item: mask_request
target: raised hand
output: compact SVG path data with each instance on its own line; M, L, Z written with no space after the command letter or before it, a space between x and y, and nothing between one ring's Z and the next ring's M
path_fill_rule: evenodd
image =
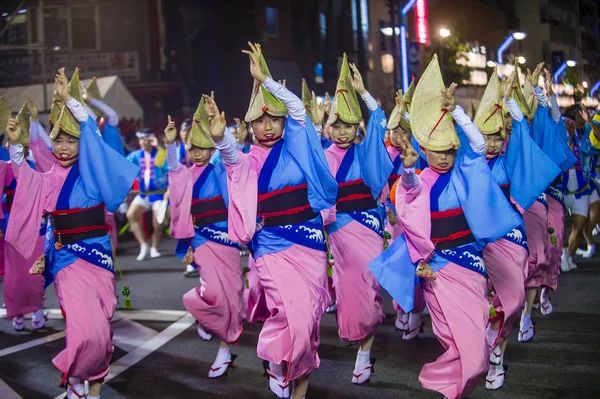
M400 156L402 163L405 168L410 168L415 166L418 160L419 155L413 148L411 143L407 139L403 138L401 140L401 145L402 151Z
M551 72L547 69L545 69L544 74L545 72L545 77L544 86L547 96L553 96L554 94L552 87L553 80L553 76Z
M395 101L397 106L401 107L403 102L403 95L402 90L398 90L396 93Z
M90 98L88 97L88 93L86 88L83 82L80 82L80 92L82 96L82 97L86 102L90 101Z
M513 85L516 74L512 74L508 77L503 78L503 95L505 100L507 101L511 99L513 95Z
M246 50L242 50L242 53L249 55L250 63L250 71L252 76L258 81L262 83L266 80L267 76L265 74L262 70L260 64L260 59L262 54L262 50L260 44L256 43L255 45L250 42L248 42L251 50L250 51Z
M319 126L323 124L324 117L325 113L325 105L317 100L317 99L315 94L313 90L311 100L311 107L309 112L313 125Z
M171 145L169 144L173 144L176 140L177 136L177 130L175 124L176 123L172 120L170 115L168 115L168 124L165 130L164 131L166 144Z
M18 119L12 118L12 115L10 111L8 111L9 115L8 125L6 131L8 137L11 145L17 145L20 143L20 139L22 131L20 124Z
M328 92L326 92L325 95L325 100L324 107L325 113L327 113L329 115L331 109L332 103L331 98Z
M539 78L542 71L543 65L544 67L544 62L540 62L536 67L533 73L532 74L528 68L527 71L527 78L530 82L533 87L538 87L539 85Z
M30 96L26 95L26 103L30 114L30 118L31 122L36 122L38 119L38 114L39 116L38 110L34 103L32 101Z
M55 77L55 89L60 98L65 102L71 99L68 88L68 80L65 74L65 68L63 67L58 70L58 72Z
M244 144L247 136L248 135L248 131L247 126L245 121L238 118L234 118L234 120L238 127L237 129L238 135L238 144Z
M590 123L590 119L589 114L583 105L580 105L580 108L579 113L582 117L586 123Z
M208 114L210 135L209 137L213 141L217 143L222 141L224 136L224 131L226 127L226 121L224 112L219 113L219 110L216 103L213 98L206 95L202 95L205 101L205 108Z
M361 95L363 95L366 91L366 89L364 85L363 79L355 64L351 63L349 66L353 73L353 74L350 75L350 79L352 86L356 92L357 92Z
M448 109L449 112L453 112L456 108L455 97L455 93L458 86L456 83L452 83L446 90L446 88L442 89L441 93L442 95L442 103L444 107L444 108Z

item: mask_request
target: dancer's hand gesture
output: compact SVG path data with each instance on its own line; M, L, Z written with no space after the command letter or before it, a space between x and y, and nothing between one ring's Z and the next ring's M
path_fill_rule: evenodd
M65 102L71 99L68 88L68 80L65 74L65 68L63 67L58 70L58 72L55 77L55 89L60 98Z
M366 91L366 90L363 79L358 69L355 65L356 64L351 63L349 66L353 73L353 76L351 73L350 77L351 83L355 91L362 95L367 92Z
M402 163L405 168L410 168L415 166L418 160L419 155L416 151L412 146L410 142L404 138L401 138L401 144L402 152L400 156Z
M234 120L237 125L238 140L237 140L240 145L244 144L248 134L248 129L245 121L241 119L237 118L234 118Z
M446 90L446 88L442 89L441 94L442 92L442 103L444 107L444 108L448 109L449 112L453 112L456 108L455 97L455 93L458 86L456 83L452 83Z
M166 144L171 145L169 144L173 144L176 140L177 136L177 130L175 124L176 123L172 120L170 115L168 115L168 124L165 130L164 131Z
M211 93L211 96L203 95L205 102L205 107L208 114L210 135L208 138L211 138L215 143L222 142L224 135L224 131L226 127L226 121L224 112L219 113L218 107L214 99L214 93Z
M11 145L18 145L20 142L20 138L22 133L22 129L18 120L19 119L12 118L12 115L9 110L9 118L7 127L6 132L9 139Z
M256 43L255 45L250 42L248 42L251 50L250 51L246 50L242 50L242 52L249 55L250 61L250 71L253 77L258 81L262 83L266 80L267 76L262 70L260 64L260 59L262 54L262 50L260 44Z

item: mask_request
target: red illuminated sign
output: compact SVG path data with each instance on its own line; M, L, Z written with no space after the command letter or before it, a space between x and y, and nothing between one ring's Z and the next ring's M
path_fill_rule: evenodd
M428 21L427 4L426 0L418 0L415 6L415 18L416 32L417 42L423 44L427 46L430 44L428 26Z

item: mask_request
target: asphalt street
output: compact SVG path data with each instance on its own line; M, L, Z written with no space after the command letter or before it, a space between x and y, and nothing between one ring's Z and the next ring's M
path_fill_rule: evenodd
M221 379L211 380L206 376L218 348L218 341L202 342L197 335L194 320L183 311L182 295L198 283L197 278L183 278L183 264L173 256L174 240L166 239L161 245L162 258L136 262L137 248L128 243L121 246L126 250L119 257L126 283L131 287L133 310L118 310L113 323L115 351L112 361L111 374L102 391L102 399L131 398L273 398L263 374L261 361L256 355L256 344L261 325L246 323L244 333L232 352L238 355L235 368ZM531 342L518 344L514 330L504 359L508 367L506 384L502 389L492 392L486 391L481 384L470 398L600 398L600 289L600 264L599 255L589 260L579 260L579 268L560 277L558 290L551 296L555 312L547 317L534 310L533 319L536 323L536 335ZM435 360L443 351L432 332L429 317L425 317L425 332L415 341L403 341L400 332L395 331L391 298L385 293L385 309L387 316L377 334L371 355L377 359L374 375L370 382L360 387L350 384L357 348L346 346L338 339L335 315L327 314L322 321L320 354L321 366L311 377L307 398L379 398L440 398L438 394L424 390L418 383L418 374L424 363ZM53 309L47 328L38 332L14 332L9 320L0 319L0 398L55 398L65 392L59 387L60 373L51 365L51 360L64 346L64 321L60 316L53 286L47 289L46 308Z

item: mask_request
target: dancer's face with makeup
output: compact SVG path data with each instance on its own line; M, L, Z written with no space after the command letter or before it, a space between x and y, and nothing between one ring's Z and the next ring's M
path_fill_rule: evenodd
M489 134L483 135L486 143L485 153L486 159L491 159L499 155L504 145L504 140L501 136L499 132L494 134Z
M358 124L350 124L345 122L338 118L331 126L331 135L332 139L339 148L346 149L351 146L355 139L358 127Z
M60 165L65 168L69 167L76 161L79 154L79 139L72 136L62 131L58 135L53 142L52 152L55 157L58 161Z
M433 151L427 150L421 147L422 151L426 154L427 161L429 165L429 167L439 173L445 173L451 170L454 165L457 151L453 149L448 150L444 151Z
M263 115L251 123L251 124L255 137L261 146L269 148L276 144L282 136L284 126L285 118L273 116L267 113L263 113Z

